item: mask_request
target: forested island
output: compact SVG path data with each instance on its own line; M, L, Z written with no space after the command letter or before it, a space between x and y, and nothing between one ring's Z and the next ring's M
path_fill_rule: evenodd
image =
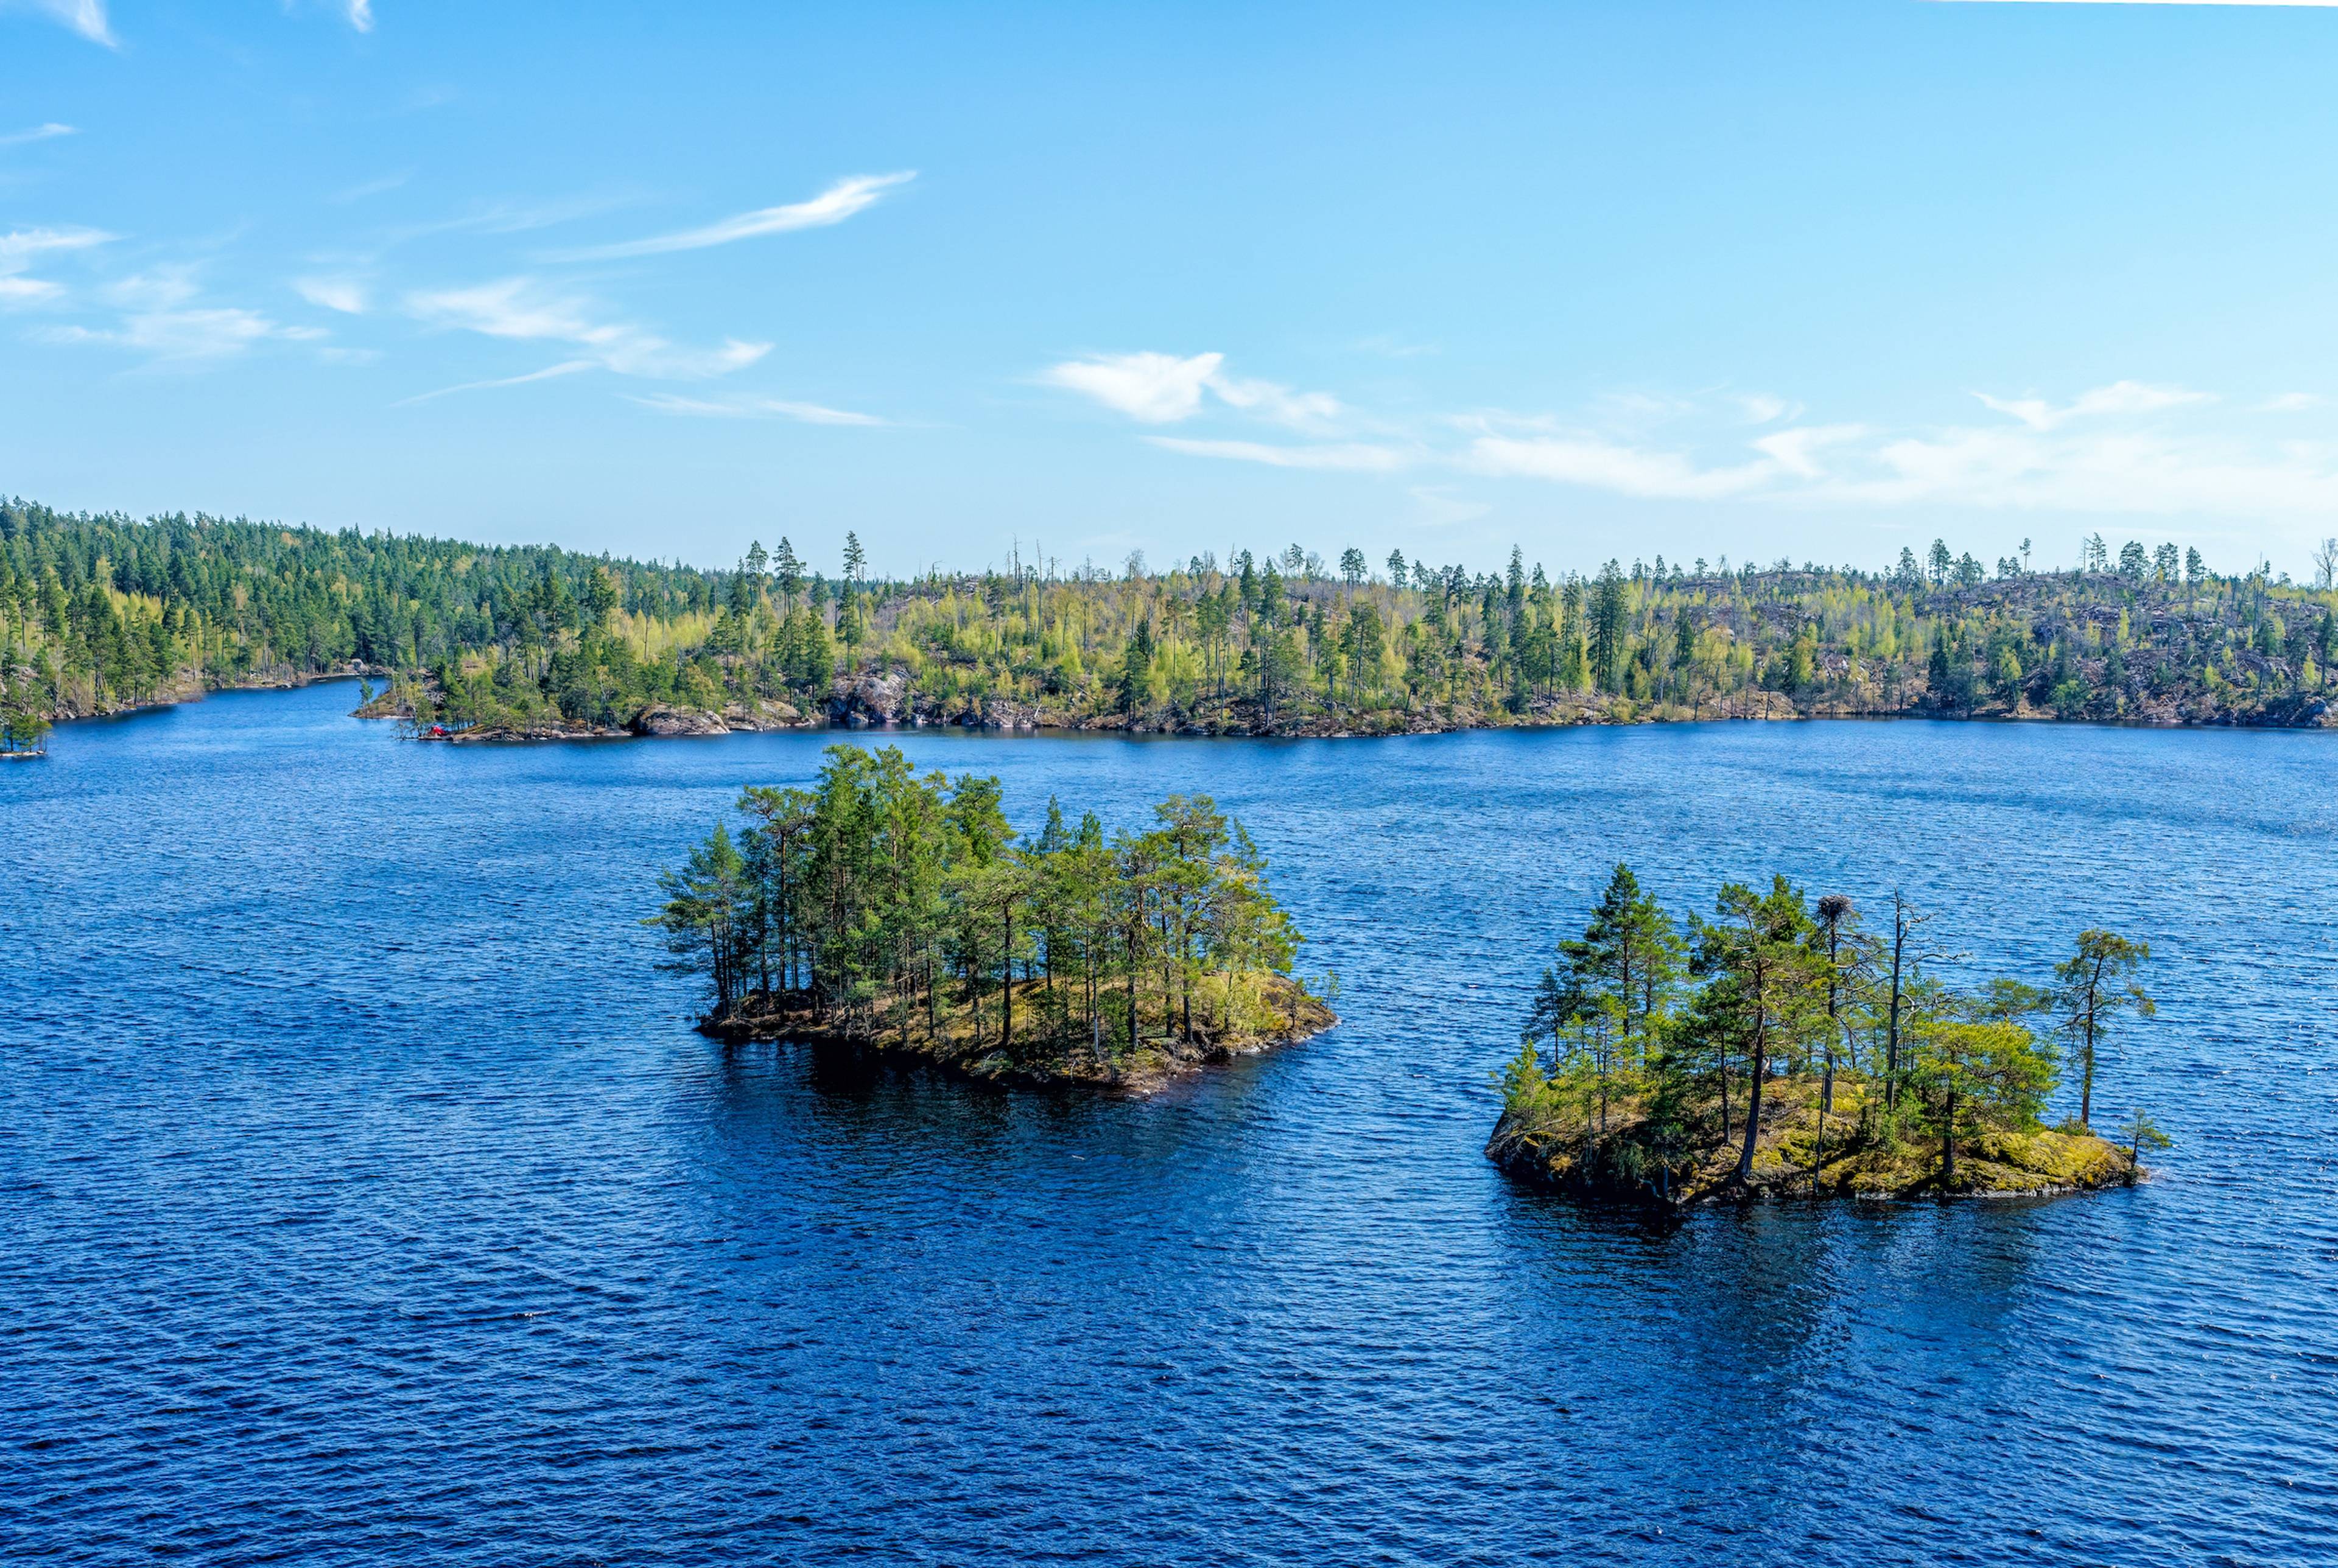
M746 822L735 836L722 824L661 883L667 902L648 923L663 930L678 967L707 977L712 1005L700 1027L719 1039L836 1042L898 1055L979 1079L1144 1091L1199 1064L1313 1034L1336 1021L1328 1005L1291 974L1302 936L1268 889L1266 859L1244 830L1205 796L1173 796L1156 806L1152 828L1111 835L1092 812L1071 823L1053 798L1040 832L1019 836L1004 818L997 779L916 772L899 749L834 745L812 789L746 788L738 803Z
M1501 1077L1505 1108L1486 1152L1500 1166L1530 1181L1579 1194L1663 1205L1821 1196L2038 1195L2134 1183L2146 1174L2140 1159L2168 1141L2140 1109L2109 1139L2091 1128L2099 1071L2120 1020L2154 1013L2138 977L2149 947L2105 930L2084 931L2045 987L1999 978L1973 991L1948 987L1930 970L1948 957L1926 931L1930 919L1894 894L1871 930L1851 898L1832 894L1812 903L1782 876L1764 893L1735 883L1720 889L1712 916L1677 924L1620 864L1581 936L1559 943L1557 961L1543 974L1517 1056ZM2042 1117L2058 1078L2055 1041L2079 1083L2077 1116L2050 1128Z
M1332 564L1304 548L1196 555L1159 572L1135 555L1114 570L1013 559L988 572L878 577L850 534L835 576L810 568L784 539L722 571L527 548L175 515L141 521L0 504L0 724L34 740L52 722L240 686L289 685L339 671L381 680L363 710L442 739L693 734L820 724L948 724L1249 734L1380 734L1487 726L1892 714L2304 726L2338 725L2327 694L2338 648L2338 549L2324 548L2313 589L2259 570L2222 575L2192 551L2088 540L2079 570L2036 571L2011 555L1990 568L1940 542L1880 573L1803 564L1642 562L1552 574L1517 552L1494 573L1346 549Z

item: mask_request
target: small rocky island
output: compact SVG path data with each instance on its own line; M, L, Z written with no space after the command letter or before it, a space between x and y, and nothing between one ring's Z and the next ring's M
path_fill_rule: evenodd
M1943 956L1924 933L1930 917L1894 894L1871 930L1851 898L1834 894L1812 904L1781 876L1765 894L1734 884L1720 890L1711 919L1692 916L1683 927L1619 864L1581 937L1560 942L1557 962L1543 974L1517 1056L1502 1075L1504 1108L1486 1153L1517 1179L1576 1195L1666 1207L1782 1199L2039 1196L2133 1184L2149 1175L2141 1157L2169 1142L2139 1109L2109 1138L2090 1127L2101 1048L2120 1020L2154 1012L2137 978L2149 948L2107 931L2086 930L2044 987L2000 978L1975 991L1952 990L1929 971ZM2067 1063L2079 1091L2077 1116L2049 1128L2042 1117Z
M736 836L723 823L660 882L666 902L647 923L663 930L675 966L706 976L712 1004L699 1028L722 1041L776 1040L841 1045L984 1081L1146 1092L1201 1065L1307 1037L1337 1022L1329 1005L1292 975L1302 936L1268 889L1266 860L1244 830L1204 796L1173 796L1155 807L1151 829L1108 836L1093 813L1071 823L1053 799L1041 831L1019 836L1005 818L997 779L916 773L899 750L833 745L813 789L746 788L738 802L745 821Z

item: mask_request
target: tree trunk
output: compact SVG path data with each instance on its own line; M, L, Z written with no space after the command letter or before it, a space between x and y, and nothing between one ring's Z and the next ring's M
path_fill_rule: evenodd
M1736 1179L1742 1183L1751 1181L1760 1117L1763 1073L1765 1069L1766 1019L1756 1023L1750 1069L1748 1123L1744 1139Z
M1953 1132L1956 1104L1956 1094L1952 1091L1946 1096L1946 1111L1943 1118L1942 1133L1942 1164L1941 1187L1943 1191L1950 1191L1955 1178Z

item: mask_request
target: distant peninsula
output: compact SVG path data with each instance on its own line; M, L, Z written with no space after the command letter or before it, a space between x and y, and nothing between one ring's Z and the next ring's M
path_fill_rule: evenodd
M811 569L784 539L719 571L524 547L172 515L137 522L0 503L0 723L25 736L55 722L251 685L290 685L343 671L381 682L359 710L440 740L703 735L744 729L934 726L1259 736L1387 735L1471 728L1890 715L2323 728L2338 726L2329 672L2338 659L2338 589L2251 573L2219 574L2192 552L2093 539L2070 570L2032 570L2026 554L1983 564L1940 542L1879 572L1789 562L1613 561L1587 574L1549 572L1518 552L1496 573L1346 549L1333 562L1301 547L1195 555L1156 570L1137 554L1110 569L1014 557L990 570L883 577L850 534L834 575Z
M1579 1196L1665 1207L1784 1199L2039 1196L2133 1184L2147 1174L2140 1157L2169 1142L2139 1109L2108 1139L2090 1127L2099 1065L2121 1019L2150 1016L2154 1006L2137 978L2149 948L2107 931L2088 930L2042 988L2003 978L1971 992L1950 989L1930 973L1943 955L1926 936L1930 918L1895 895L1871 931L1851 898L1832 894L1812 904L1782 877L1765 892L1734 884L1720 889L1712 914L1678 926L1620 865L1580 937L1566 940L1539 984L1517 1057L1502 1075L1503 1110L1486 1152L1501 1169L1528 1182ZM2078 1115L2052 1128L2041 1115L2058 1082L2058 1055L2030 1022L2043 1018L2079 1083Z
M1040 832L1018 836L1004 818L997 779L917 773L899 749L836 745L811 789L748 787L738 802L745 822L735 837L724 823L660 881L666 902L647 923L663 931L675 965L708 980L712 1004L699 1026L715 1038L834 1044L996 1083L1146 1092L1202 1065L1307 1037L1337 1022L1328 1004L1292 975L1302 936L1268 889L1266 857L1208 796L1173 796L1156 807L1151 828L1108 836L1093 813L1071 822L1053 799Z

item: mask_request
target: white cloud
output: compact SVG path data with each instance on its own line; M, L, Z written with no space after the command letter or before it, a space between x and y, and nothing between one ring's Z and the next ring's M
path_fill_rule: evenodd
M587 359L565 361L535 371L509 377L479 380L438 388L398 400L390 407L408 407L455 393L521 385L563 377L598 368L598 362Z
M770 351L771 344L729 339L719 348L683 349L635 324L598 319L591 300L546 289L533 278L516 277L466 289L410 293L405 300L408 310L424 322L502 338L565 342L583 348L593 362L621 375L665 379L690 379L722 375L752 363Z
M119 328L104 329L71 326L46 334L54 341L110 346L142 352L158 364L184 364L211 361L240 354L255 344L270 339L313 340L324 335L315 328L282 327L259 312L239 308L142 310L123 316Z
M1207 383L1211 390L1230 406L1301 430L1319 428L1338 417L1343 411L1339 400L1324 393L1297 393L1272 382L1213 376Z
M74 126L51 122L22 131L0 135L0 148L20 145L78 133Z
M0 235L0 272L19 271L39 255L85 249L111 241L115 236L89 228L70 227L59 229L45 228L17 230Z
M1773 423L1781 419L1799 416L1803 410L1801 405L1770 394L1737 395L1735 399L1750 422L1758 425Z
M1225 357L1218 352L1183 358L1154 352L1130 353L1059 363L1044 373L1042 380L1079 393L1140 421L1153 424L1174 423L1190 417L1200 409L1203 391Z
M1206 391L1229 407L1305 434L1332 435L1336 423L1346 411L1339 400L1328 394L1298 392L1276 383L1223 375L1223 354L1212 352L1183 357L1150 351L1115 355L1098 355L1057 364L1042 372L1043 382L1072 390L1145 424L1180 423L1201 411Z
M1394 448L1358 443L1330 444L1290 446L1236 440L1206 440L1153 436L1144 438L1153 446L1184 454L1256 463L1272 466L1303 469L1361 472L1391 472L1407 465L1408 455Z
M0 305L22 305L54 302L64 295L64 287L52 281L24 275L39 257L89 249L110 241L115 237L100 230L84 228L44 228L0 233Z
M327 199L336 204L348 204L404 186L411 178L411 172L398 172L354 185L330 194Z
M371 0L346 0L345 12L349 24L358 32L369 34L374 25Z
M48 16L90 41L110 47L116 47L118 43L111 32L103 0L0 0L0 8L27 9Z
M346 314L363 314L367 308L368 297L364 286L356 280L332 278L302 278L293 280L293 287L301 298L315 305Z
M1984 393L1974 393L1975 397L1988 407L2018 419L2036 430L2049 431L2075 418L2123 414L2146 414L2210 400L2206 395L2177 387L2153 387L2129 379L2084 392L2071 403L2058 408L2036 397L2003 400Z
M1725 467L1704 467L1680 452L1639 447L1594 436L1519 437L1486 435L1470 443L1465 466L1488 475L1541 478L1646 498L1708 500L1744 495L1771 482L1781 469L1773 456Z
M1774 461L1784 473L1802 478L1821 478L1825 472L1817 456L1821 450L1859 439L1868 432L1866 426L1852 424L1827 426L1800 426L1776 432L1753 442L1753 446Z
M840 223L874 204L887 190L915 179L914 171L887 174L853 176L840 181L810 201L754 211L705 226L672 234L566 252L562 260L609 260L704 249L746 239Z
M690 398L671 394L659 393L643 396L626 395L631 401L661 412L691 416L722 418L777 418L822 426L881 426L890 423L880 416L809 403L759 397L717 400Z
M199 289L189 267L170 266L114 279L99 290L98 299L119 314L113 327L66 325L46 330L40 335L52 342L113 347L145 354L154 365L194 365L231 358L264 340L316 340L326 335L317 328L283 326L259 311L241 308L198 305ZM72 248L50 234L47 249ZM5 268L6 245L0 241L0 270ZM71 236L75 243L89 242L86 230Z
M1350 346L1356 351L1390 358L1403 359L1440 353L1440 346L1434 343L1418 343L1408 341L1391 333L1379 333L1359 339Z
M2270 440L2241 416L2268 410L2299 415L2328 405L2304 393L2230 408L2215 394L2129 379L2086 390L2062 403L2037 396L1979 400L2012 422L1889 428L1869 422L1802 423L1802 406L1783 397L1719 393L1691 398L1633 392L1596 398L1587 418L1491 412L1385 422L1356 415L1335 398L1226 376L1223 353L1181 357L1158 352L1093 357L1051 366L1041 377L1148 425L1181 424L1216 404L1245 417L1335 437L1299 443L1147 435L1146 443L1180 455L1302 470L1388 474L1432 470L1558 484L1640 499L1675 502L1952 507L2105 514L2338 519L2338 438ZM1416 496L1442 495L1435 486L1420 485Z
M2069 436L2028 430L1954 428L1886 440L1873 454L1871 472L1832 479L1814 491L1815 497L1867 505L1925 503L1995 509L2061 511L2089 514L2338 516L2338 447L2288 444L2269 449L2210 432L2090 431Z

